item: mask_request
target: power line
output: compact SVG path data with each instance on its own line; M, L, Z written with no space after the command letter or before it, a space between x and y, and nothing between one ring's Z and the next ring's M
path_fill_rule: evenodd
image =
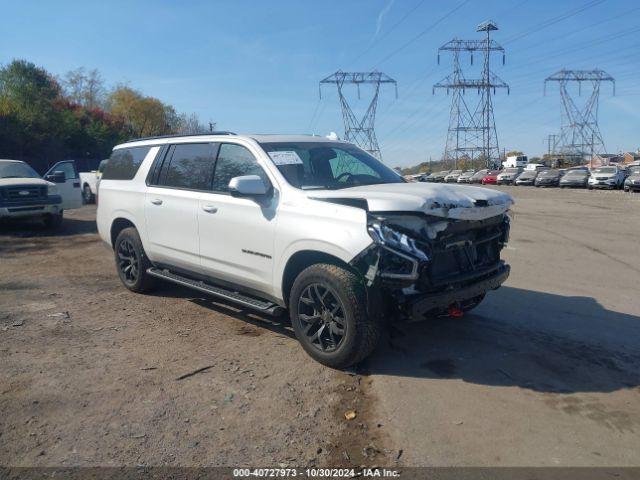
M503 42L505 45L521 39L533 33L536 33L543 29L567 19L604 2L604 0L591 0L584 5L578 8L544 21L520 33L508 38Z
M452 9L445 14L436 21L423 30L401 46L386 56L381 60L377 63L376 68L380 65L388 60L420 38L430 31L468 3L471 0L463 0L462 2Z
M360 54L350 63L355 64L356 62L370 51L372 50L374 46L380 42L390 34L396 28L401 24L423 4L424 4L426 0L421 0L411 9L398 21L393 25L381 36L376 39Z

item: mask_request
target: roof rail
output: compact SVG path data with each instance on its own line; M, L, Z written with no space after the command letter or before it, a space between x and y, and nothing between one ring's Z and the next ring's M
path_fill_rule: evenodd
M233 132L225 131L211 131L213 132L208 132L189 134L173 134L156 136L144 137L130 139L122 143L129 143L133 142L151 140L173 138L185 137L200 136L223 135L237 135Z

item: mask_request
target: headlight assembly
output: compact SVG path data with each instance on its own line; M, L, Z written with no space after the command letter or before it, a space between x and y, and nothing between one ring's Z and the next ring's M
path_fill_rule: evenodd
M55 185L48 185L47 188L47 194L50 195L58 195L59 193L58 187Z
M375 221L370 223L368 229L370 235L376 244L383 246L409 254L422 261L428 261L429 257L416 244L415 240L409 237L405 234L396 230L382 222Z

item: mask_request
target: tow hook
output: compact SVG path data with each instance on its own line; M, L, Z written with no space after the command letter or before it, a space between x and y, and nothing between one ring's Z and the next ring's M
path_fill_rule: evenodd
M448 314L450 317L459 318L463 316L464 315L464 311L459 308L458 308L456 304L451 304L448 308Z

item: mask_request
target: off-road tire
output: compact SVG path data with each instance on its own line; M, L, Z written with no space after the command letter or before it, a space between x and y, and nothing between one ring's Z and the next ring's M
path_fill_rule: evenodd
M144 293L153 290L156 286L157 282L155 278L149 275L147 271L152 265L145 253L137 228L129 227L122 230L118 235L114 244L114 255L116 267L120 279L126 288L133 292L140 293ZM135 254L130 256L135 258L131 261L136 263L135 267L136 271L135 278L128 277L126 272L121 266L122 257L120 255L126 241L126 246L130 246L129 252Z
M61 213L55 214L46 214L43 218L43 222L46 228L51 229L56 229L60 227L63 221L63 211L59 212Z
M339 369L348 367L362 361L375 349L382 331L381 320L378 314L369 315L367 307L367 293L363 281L354 273L344 268L329 264L315 264L302 271L294 281L289 297L289 309L291 320L296 336L304 349L313 359L329 367ZM299 305L303 294L308 287L315 284L325 286L331 290L332 295L340 301L344 311L344 336L334 351L324 352L317 348L305 334L303 324L299 317Z

